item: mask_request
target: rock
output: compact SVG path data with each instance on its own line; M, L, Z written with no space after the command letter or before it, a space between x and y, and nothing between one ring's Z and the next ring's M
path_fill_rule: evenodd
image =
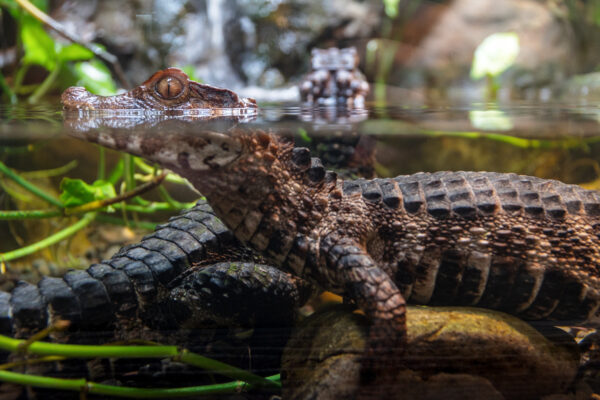
M564 393L574 378L579 364L579 355L572 348L555 345L526 323L506 314L481 309L408 307L408 347L405 360L406 370L398 371L398 382L391 392L398 393L398 399L474 398L503 399L532 399L547 395ZM290 340L283 356L282 365L283 399L327 399L350 398L359 385L360 361L365 343L366 320L364 316L349 312L348 308L340 306L321 311L306 319Z

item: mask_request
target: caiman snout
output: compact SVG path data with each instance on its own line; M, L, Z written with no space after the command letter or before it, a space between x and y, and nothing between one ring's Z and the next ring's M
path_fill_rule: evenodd
M94 110L94 100L97 96L92 94L83 87L70 87L64 91L61 96L61 101L65 110Z

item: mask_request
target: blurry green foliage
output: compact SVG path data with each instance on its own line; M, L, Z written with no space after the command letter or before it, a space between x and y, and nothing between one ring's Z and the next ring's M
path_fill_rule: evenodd
M501 33L494 33L485 38L475 50L470 76L475 80L480 79L486 76L497 77L513 65L519 53L519 38L517 34L513 32L505 32Z
M312 142L312 138L308 135L308 132L304 129L299 127L297 132L301 140L305 142L304 143L308 144Z
M563 0L568 10L569 16L571 20L578 21L582 21L596 25L600 27L600 0Z
M69 44L60 43L48 34L40 22L24 10L13 0L0 0L0 7L14 18L18 27L18 43L22 48L22 56L12 84L8 89L18 95L32 92L22 88L23 80L28 69L32 66L39 66L47 70L49 74L42 83L37 86L29 98L29 102L34 103L51 89L56 88L61 90L70 85L79 85L84 86L93 93L104 95L116 94L116 87L109 70L102 62L95 58L93 52L83 46L75 43ZM47 0L32 1L42 11L47 11Z
M116 94L117 89L110 71L103 62L97 59L94 59L90 61L75 63L73 69L75 71L75 75L78 79L75 85L84 87L92 93L105 96Z
M513 32L501 32L488 35L475 50L472 64L470 74L471 79L478 80L485 77L487 80L487 95L489 99L495 99L500 86L499 81L501 74L514 65L514 63L520 51L519 38L517 34Z
M367 72L375 76L374 94L376 103L383 105L386 103L386 86L388 78L393 66L396 53L399 49L397 42L380 38L376 38L369 40L366 46L366 55L365 60Z
M188 75L189 79L197 82L202 83L203 81L196 75L196 71L194 65L189 64L179 68L182 70Z
M398 16L398 7L400 0L383 0L386 15L390 18L394 18Z

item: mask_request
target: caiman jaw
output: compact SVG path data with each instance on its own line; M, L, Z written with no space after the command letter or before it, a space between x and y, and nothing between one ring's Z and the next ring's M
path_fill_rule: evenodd
M164 153L163 158L171 158L180 170L182 175L193 175L197 172L212 169L222 168L232 163L241 155L243 146L239 138L231 135L205 131L200 136L196 137L192 136L187 138L187 143L170 145L165 149L160 149L160 153Z
M73 132L74 135L109 148L139 156L173 170L187 178L193 177L199 172L222 168L230 164L239 158L243 151L243 142L241 136L234 133L221 133L210 131L201 131L193 134L187 133L178 133L166 132L162 135L152 131L147 134L93 132L87 133Z

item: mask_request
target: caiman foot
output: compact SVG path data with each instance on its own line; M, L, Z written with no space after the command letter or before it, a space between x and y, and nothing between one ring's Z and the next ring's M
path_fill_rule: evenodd
M334 267L337 277L345 283L346 293L366 315L371 322L366 350L363 361L361 375L361 389L357 395L357 399L379 399L389 397L392 390L395 377L402 364L402 357L406 348L407 331L406 326L406 303L401 293L389 275L377 265L370 255L357 244L349 240L341 239L332 246L322 246L329 249L329 267Z

